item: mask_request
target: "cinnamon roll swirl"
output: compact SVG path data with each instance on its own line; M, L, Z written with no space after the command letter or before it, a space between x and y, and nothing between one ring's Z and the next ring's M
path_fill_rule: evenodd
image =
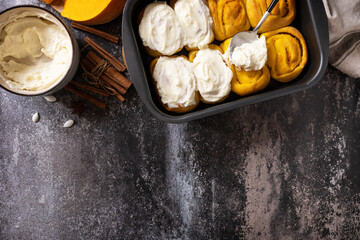
M250 23L248 18L243 0L208 0L209 9L214 22L214 26L215 40L222 41L228 38L233 36L241 31L249 30L250 26Z
M299 76L306 64L308 59L308 55L307 46L304 38L300 32L293 27L285 27L279 29L262 34L261 36L265 36L267 45L268 53L268 57L267 64L270 69L271 77L276 80L280 82L289 82Z
M266 32L290 25L294 19L296 14L296 7L295 0L279 0L279 1L270 14L266 20L258 31L260 33ZM256 27L256 26L260 20L270 4L271 4L272 0L246 0L246 11L252 27Z

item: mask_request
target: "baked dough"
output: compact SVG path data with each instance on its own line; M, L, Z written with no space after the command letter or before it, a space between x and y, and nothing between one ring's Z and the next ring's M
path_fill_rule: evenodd
M232 37L236 34L241 31L250 30L250 23L248 18L243 0L208 0L209 9L214 22L214 26L215 40L222 41L230 37Z
M265 36L267 45L268 53L268 57L267 64L270 69L271 77L276 80L280 82L289 82L299 76L306 64L308 59L308 55L307 46L305 40L303 36L296 28L292 27L286 27L279 29L261 34L261 36Z
M267 32L273 30L290 25L294 19L296 14L296 5L295 0L279 0L279 1L271 12L266 20L258 31L260 33ZM259 22L266 11L269 5L271 4L272 0L246 0L246 11L252 27L256 27Z

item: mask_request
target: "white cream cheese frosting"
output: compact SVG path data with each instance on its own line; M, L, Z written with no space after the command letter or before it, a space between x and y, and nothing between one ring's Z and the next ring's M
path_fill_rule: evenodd
M214 40L214 34L212 28L213 22L208 8L205 3L201 0L177 0L174 7L175 12L179 20L184 32L184 44L191 48L198 48L200 49L206 46Z
M231 62L240 70L244 69L246 71L259 70L263 68L267 60L267 52L266 41L264 36L261 37L261 38L250 43L245 43L240 46L236 47L233 52L231 58Z
M171 55L177 52L184 46L183 37L183 30L179 22L173 9L164 2L156 2L150 4L146 6L144 13L139 26L139 33L144 45L148 47L153 50L157 51L165 55Z
M157 62L154 68L153 75L153 79L155 80L157 89L162 102L168 106L169 108L186 107L196 104L195 94L196 92L196 80L193 71L193 66L191 62L182 57L171 58L169 57L160 57Z
M193 61L194 67L194 73L196 77L197 81L197 87L199 92L204 100L208 102L216 102L220 100L229 94L231 90L231 81L233 77L233 73L229 67L225 64L222 54L218 50L206 49L201 49L196 55Z
M58 23L53 22L49 14L40 14L35 11L31 11L11 16L5 22L0 23L0 63L1 75L6 79L6 83L12 88L16 90L35 91L45 90L62 79L67 72L70 66L72 58L72 46L70 37L65 28Z

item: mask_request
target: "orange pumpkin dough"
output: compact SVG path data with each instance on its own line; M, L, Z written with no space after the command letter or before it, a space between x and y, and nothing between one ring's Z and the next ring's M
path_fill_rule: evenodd
M268 52L268 57L267 64L270 69L271 75L272 78L280 82L289 82L299 76L306 64L308 59L308 55L307 46L304 38L300 32L296 28L292 27L285 27L276 30L264 33L260 36L265 36Z
M213 20L214 25L214 29L215 39L219 41L222 41L230 37L232 37L236 34L241 31L249 30L250 24L248 17L246 13L245 6L243 0L208 0L209 9Z
M279 0L279 1L271 12L266 20L258 31L260 33L267 32L273 30L290 25L294 19L296 14L296 4L295 0ZM258 23L261 19L263 15L266 11L269 5L271 4L272 0L246 0L246 9L248 17L252 27L256 27Z

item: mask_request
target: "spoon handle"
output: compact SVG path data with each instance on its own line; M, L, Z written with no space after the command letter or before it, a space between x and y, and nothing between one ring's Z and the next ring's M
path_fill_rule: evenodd
M265 21L269 15L270 13L278 2L280 0L273 0L266 11L261 19L257 25L254 29L253 32L257 32L258 30L262 25Z
M278 0L273 0L269 6L267 10L267 12L269 12L270 13L278 2Z

